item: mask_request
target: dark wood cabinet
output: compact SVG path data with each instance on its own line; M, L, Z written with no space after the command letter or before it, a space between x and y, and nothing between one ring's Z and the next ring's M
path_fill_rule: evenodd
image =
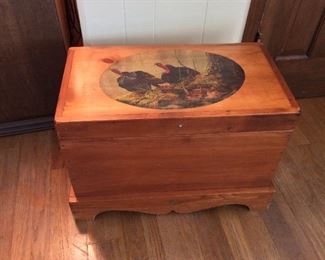
M325 96L325 0L287 0L283 1L277 0L252 0L251 7L247 22L243 39L245 41L254 41L259 40L264 44L275 60L279 68L296 97L302 97Z
M0 0L0 100L0 123L6 123L19 120L23 120L42 117L53 116L56 104L66 56L67 39L63 21L61 1L47 0L35 0L31 1L17 0Z

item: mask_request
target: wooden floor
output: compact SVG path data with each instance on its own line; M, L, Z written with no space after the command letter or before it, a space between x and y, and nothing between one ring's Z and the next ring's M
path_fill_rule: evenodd
M262 213L252 212L241 206L227 206L192 214L174 214L159 216L131 213L110 212L97 217L95 222L74 222L67 203L69 180L59 157L54 131L49 131L4 138L0 139L0 259L64 259L140 259L174 259L178 260L223 259L325 259L325 98L300 100L303 112L295 132L277 170L275 181L277 192L269 209Z

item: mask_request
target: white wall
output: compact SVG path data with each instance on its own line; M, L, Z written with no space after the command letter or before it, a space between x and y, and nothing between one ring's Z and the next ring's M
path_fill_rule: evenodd
M250 3L250 0L77 0L84 42L85 45L111 44L165 44L172 43L232 43L241 41L244 28Z

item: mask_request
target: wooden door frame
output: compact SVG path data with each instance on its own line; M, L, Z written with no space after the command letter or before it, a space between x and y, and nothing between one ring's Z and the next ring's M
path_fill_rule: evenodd
M242 39L242 42L253 42L257 41L258 35L258 31L261 20L263 16L265 5L267 0L251 0L251 2L249 10L245 27Z

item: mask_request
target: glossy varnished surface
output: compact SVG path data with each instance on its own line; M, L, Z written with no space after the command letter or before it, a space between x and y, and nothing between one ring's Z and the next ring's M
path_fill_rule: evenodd
M100 79L100 85L102 89L107 95L115 100L131 105L139 107L158 109L176 109L191 108L214 104L227 98L238 91L245 79L245 74L243 70L237 63L230 59L223 56L202 51L195 51L184 48L180 49L176 49L165 50L147 51L133 55L117 61L106 59L105 60L110 66L102 75Z
M287 89L280 76L273 68L260 45L247 43L238 45L174 46L143 46L88 48L71 48L67 62L56 114L56 122L60 123L76 121L123 120L159 118L202 117L225 116L280 114L295 114L299 109ZM245 73L245 81L240 90L230 97L222 101L212 105L194 108L166 110L148 109L127 105L108 97L100 87L100 78L103 72L108 69L110 65L107 61L115 62L132 55L143 52L157 50L172 50L176 48L205 51L218 54L232 59L242 67Z
M324 259L325 229L324 179L325 163L324 155L325 145L325 98L300 100L303 112L296 129L278 167L275 182L277 192L269 208L261 214L242 207L228 206L191 214L175 214L155 216L145 214L113 212L99 215L94 222L78 221L79 231L68 206L69 182L61 160L58 156L56 139L54 132L42 132L0 139L0 259L74 259L78 260L89 259L166 259L170 260L181 259L293 259Z
M141 194L145 199L148 193L153 193L157 196L164 195L178 190L180 194L186 194L186 191L201 191L212 190L217 191L227 189L233 192L238 192L243 188L260 188L272 185L273 172L286 145L290 132L280 131L276 132L233 133L178 136L161 137L125 138L87 142L73 141L64 141L62 153L66 162L73 187L77 197L92 197L109 198L113 195L122 195L126 197ZM116 201L116 207L120 206ZM170 200L174 199L171 195Z

